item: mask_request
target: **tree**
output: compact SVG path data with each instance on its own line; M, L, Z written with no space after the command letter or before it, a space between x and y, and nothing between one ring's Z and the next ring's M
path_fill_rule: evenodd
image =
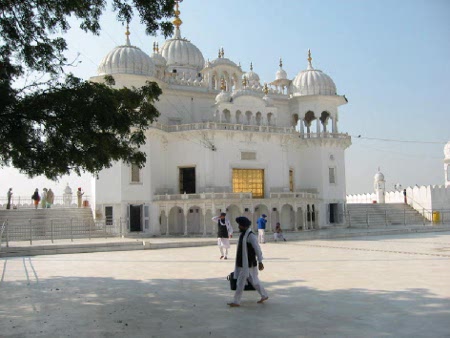
M70 29L68 18L72 16L79 19L81 29L88 33L99 34L101 30L99 21L107 6L107 0L1 0L0 5L0 166L12 165L30 176L44 175L48 178L53 179L73 171L79 174L83 171L94 173L111 166L112 162L120 160L141 166L145 165L145 154L138 148L145 143L145 130L159 114L153 105L162 91L156 84L149 82L141 88L131 88L113 89L114 79L109 76L103 84L86 81L65 72L64 67L69 64L63 53L67 50L66 41L61 36ZM112 8L121 23L129 22L135 10L146 27L146 33L151 35L161 30L165 37L172 33L174 26L167 20L172 16L175 0L112 0ZM37 80L24 85L24 77L29 78L32 73Z

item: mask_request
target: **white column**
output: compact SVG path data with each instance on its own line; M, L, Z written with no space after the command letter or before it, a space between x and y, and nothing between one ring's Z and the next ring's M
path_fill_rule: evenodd
M338 133L337 128L337 122L335 117L333 117L332 120L332 133Z
M300 133L303 137L304 133L304 120L302 119L298 120L300 121Z
M188 234L188 220L189 208L187 208L184 212L184 235L187 236Z
M320 127L321 123L320 119L317 118L316 121L316 131L319 137L320 131Z

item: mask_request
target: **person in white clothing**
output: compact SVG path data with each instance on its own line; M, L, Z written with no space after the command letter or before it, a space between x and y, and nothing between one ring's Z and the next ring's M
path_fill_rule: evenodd
M239 225L240 235L238 245L234 275L237 280L237 285L233 302L227 303L230 307L239 307L243 291L247 282L251 283L261 297L257 303L262 303L269 299L267 292L261 284L258 277L258 270L262 271L264 269L262 253L256 236L250 228L251 222L247 217L239 217L235 219Z
M228 252L229 247L230 249L230 243L229 239L232 238L233 230L229 220L226 217L226 213L221 213L220 216L216 216L212 218L212 221L217 222L218 228L218 244L221 254L220 259L224 259L227 260Z

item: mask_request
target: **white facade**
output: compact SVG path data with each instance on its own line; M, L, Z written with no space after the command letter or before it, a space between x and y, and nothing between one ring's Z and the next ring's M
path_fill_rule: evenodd
M147 132L147 143L143 149L147 155L147 164L141 171L122 163L116 163L109 169L102 171L95 181L95 205L97 217L121 218L127 220L130 231L141 231L153 234L207 234L215 232L216 226L210 221L212 216L225 211L236 228L235 217L245 215L254 221L264 212L269 216L269 224L274 227L278 220L285 229L300 230L343 222L342 213L346 199L344 151L351 145L350 135L338 133L338 107L347 102L344 96L337 95L334 83L326 74L313 68L310 55L306 71L299 73L294 84L287 77L281 63L275 79L270 85L261 85L259 77L252 69L246 73L234 62L224 57L223 49L219 51L219 57L206 63L199 49L180 35L180 21L177 12L175 36L163 45L160 52L156 45L150 64L138 48L131 46L127 31L127 44L114 49L99 67L99 75L90 79L100 82L110 69L118 87L142 86L148 80L157 82L163 91L156 105L161 115ZM239 169L254 170L245 172L249 175L262 174L261 178L242 179L244 172ZM239 190L239 184L258 187L252 192ZM119 64L127 54L133 57L125 66ZM144 68L148 74L136 73ZM121 58L113 57L118 52Z

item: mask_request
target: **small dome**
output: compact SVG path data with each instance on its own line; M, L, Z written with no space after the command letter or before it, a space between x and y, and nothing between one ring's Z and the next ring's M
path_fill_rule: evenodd
M176 28L174 39L170 39L165 42L161 49L161 54L167 61L167 66L170 67L171 66L175 68L180 67L190 68L198 72L203 68L205 63L204 58L200 50L193 44L189 41L185 39L181 38L180 28Z
M287 79L287 75L286 71L282 68L282 60L280 57L279 67L280 67L278 71L276 73L276 80L285 80Z
M284 72L284 70L280 68L276 73L276 80L283 80L287 79L287 74L285 70Z
M337 90L335 85L332 79L326 74L319 70L314 69L311 63L312 58L309 51L309 56L308 60L309 64L306 70L299 72L297 76L293 79L293 92L294 96L319 95L336 95Z
M450 159L450 141L445 145L444 149L445 159Z
M229 92L226 92L223 90L216 96L215 101L217 104L224 103L229 103L231 99L231 96Z
M153 76L155 72L155 66L150 57L139 48L130 44L128 27L127 26L126 39L126 45L118 46L108 53L101 61L97 71L99 75L126 74Z
M374 179L376 181L384 181L384 175L379 171L375 174Z
M151 56L151 58L155 66L164 67L165 67L167 62L165 58L159 53L153 53Z
M258 74L253 71L253 66L251 62L250 67L250 71L243 74L242 78L246 78L250 87L255 87L255 88L260 86L260 78Z
M267 106L272 106L273 104L273 100L266 94L262 99L265 101Z

